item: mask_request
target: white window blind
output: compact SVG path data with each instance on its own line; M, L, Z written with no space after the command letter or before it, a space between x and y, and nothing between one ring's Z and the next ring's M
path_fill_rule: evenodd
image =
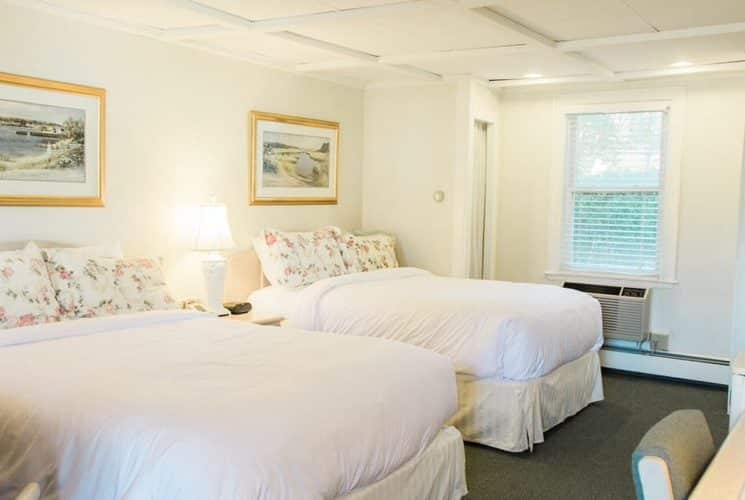
M662 257L661 232L662 198L667 135L667 110L651 110L647 111L566 114L567 126L565 165L567 169L564 220L562 231L562 268L571 271L614 273L638 276L659 277Z

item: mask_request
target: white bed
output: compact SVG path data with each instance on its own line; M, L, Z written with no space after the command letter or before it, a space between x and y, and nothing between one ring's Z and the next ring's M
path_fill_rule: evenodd
M462 440L456 429L444 426L456 410L456 385L450 360L418 348L397 343L258 326L172 310L74 321L0 331L0 498L12 498L27 482L40 482L45 499L311 499L341 498L359 500L410 498L453 500L466 494Z
M598 351L602 344L602 325L599 302L586 294L549 285L443 278L417 268L396 268L346 275L322 280L302 289L264 288L253 293L249 299L259 312L281 314L287 317L289 326L357 336L373 336L414 344L447 356L453 361L458 375L459 412L453 421L465 439L509 451L523 451L543 441L543 432L603 397Z

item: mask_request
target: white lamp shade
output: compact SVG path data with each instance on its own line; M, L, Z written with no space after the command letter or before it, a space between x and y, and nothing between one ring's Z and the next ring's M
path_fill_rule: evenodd
M200 206L200 214L198 232L195 247L196 250L205 251L218 251L233 248L234 244L232 237L227 215L227 210L224 204L209 204Z

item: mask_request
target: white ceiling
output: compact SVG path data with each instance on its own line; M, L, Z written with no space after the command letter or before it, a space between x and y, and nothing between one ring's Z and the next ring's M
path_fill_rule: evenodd
M359 86L392 82L445 79L465 75L492 82L497 86L589 79L627 79L691 71L715 71L745 69L745 0L440 0L184 0L5 0L16 4L66 15L238 58ZM682 61L693 63L688 67L671 66Z

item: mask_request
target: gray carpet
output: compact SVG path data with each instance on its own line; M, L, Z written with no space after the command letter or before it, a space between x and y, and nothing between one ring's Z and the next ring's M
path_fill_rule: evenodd
M716 443L720 445L726 434L728 424L726 411L727 391L723 389L641 377L615 372L607 372L603 374L605 401L592 405L547 433L543 444L537 445L532 453L512 454L477 445L466 444L467 478L469 489L467 500L516 499L524 500L537 499L635 499L630 472L630 456L636 445L646 431L659 420L676 409L691 408L701 409L706 415Z

